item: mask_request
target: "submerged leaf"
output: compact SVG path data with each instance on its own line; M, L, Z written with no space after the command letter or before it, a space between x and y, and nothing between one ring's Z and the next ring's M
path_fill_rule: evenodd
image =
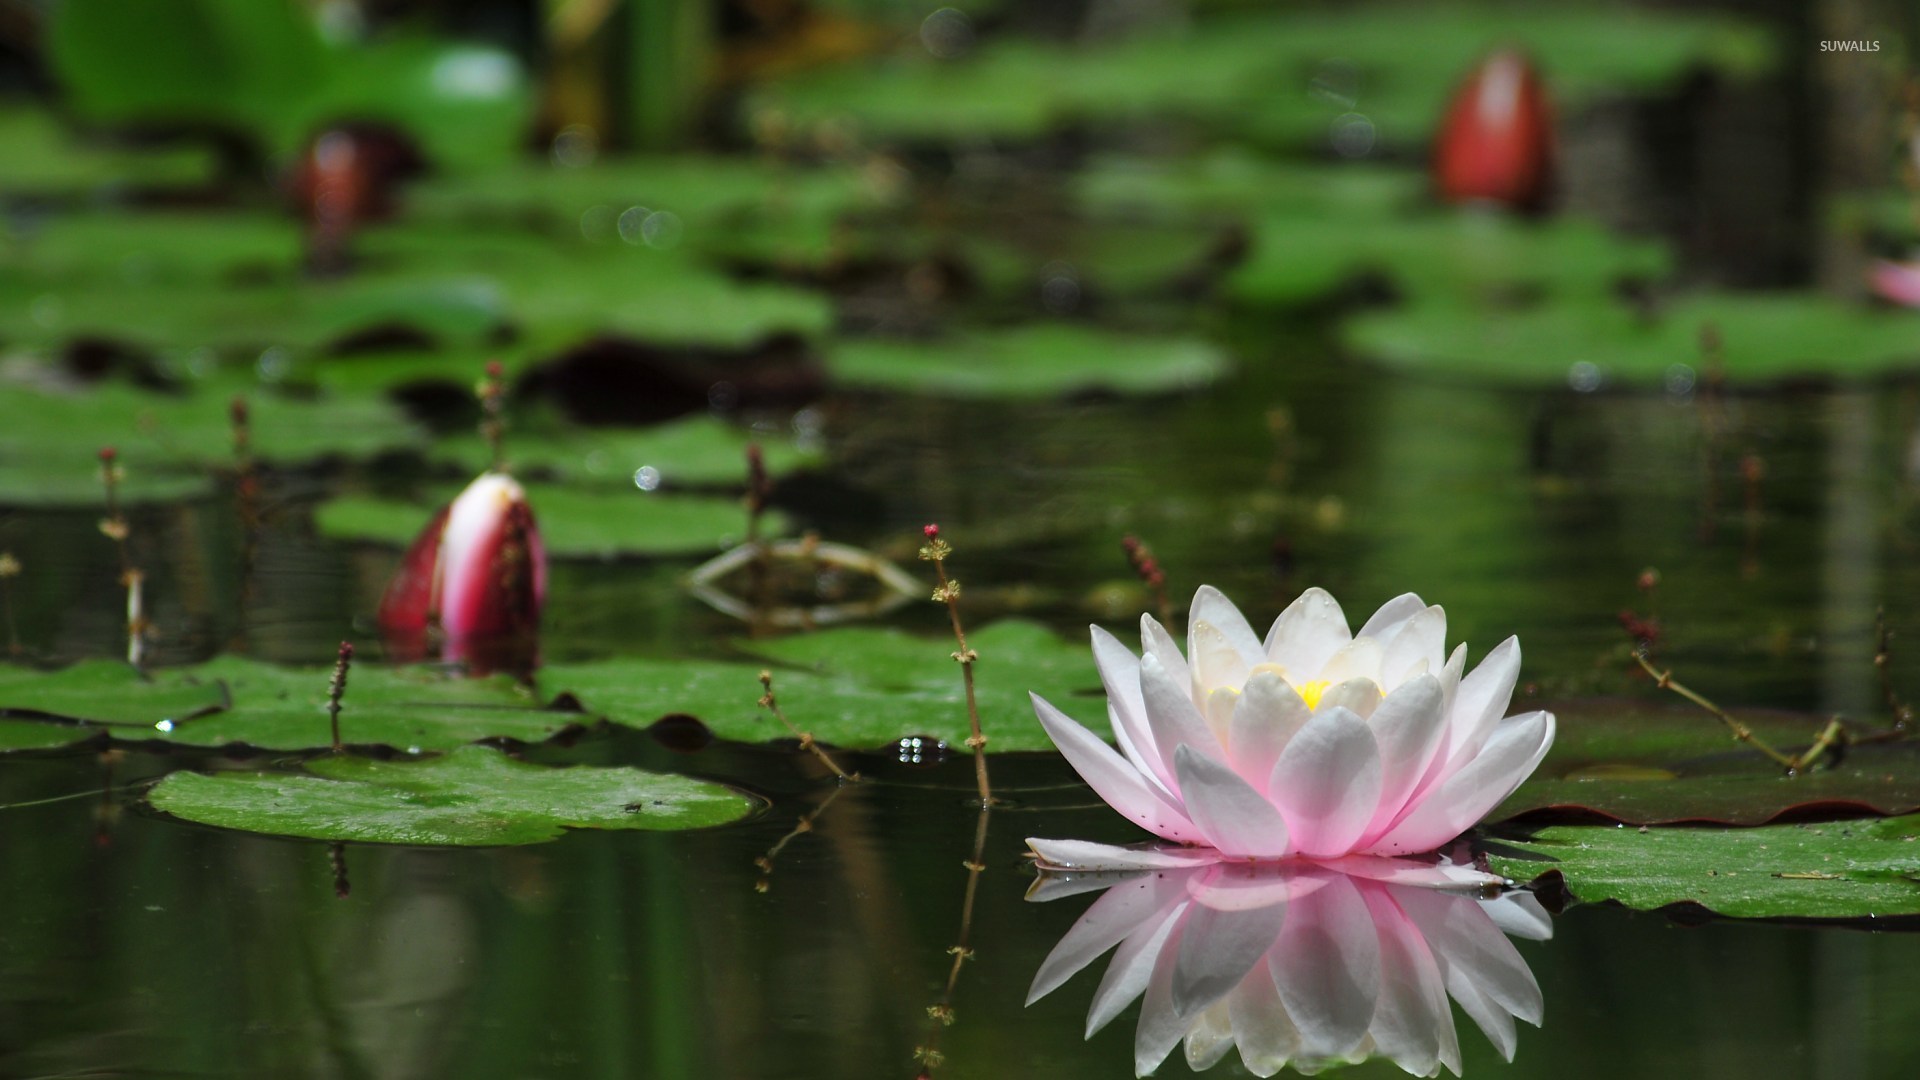
M383 761L354 757L320 758L306 764L306 774L269 772L204 774L187 772L172 773L148 794L149 803L177 817L217 827L320 840L421 845L486 846L540 843L558 838L568 828L676 830L713 826L745 817L755 806L750 799L721 785L636 769L581 766L558 768L522 763L488 747L465 747L429 761Z

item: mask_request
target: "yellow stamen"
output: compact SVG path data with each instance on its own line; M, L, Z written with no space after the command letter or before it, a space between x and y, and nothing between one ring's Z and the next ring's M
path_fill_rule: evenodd
M1329 680L1315 680L1296 687L1296 691L1309 710L1317 709L1319 703L1326 690L1334 684Z

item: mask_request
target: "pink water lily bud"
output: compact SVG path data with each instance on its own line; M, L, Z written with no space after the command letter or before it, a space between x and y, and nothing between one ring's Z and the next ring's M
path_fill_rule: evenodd
M1143 655L1137 656L1099 626L1091 630L1116 748L1036 695L1033 699L1040 722L1069 762L1108 804L1149 832L1209 854L1243 860L1327 859L1356 854L1403 855L1431 852L1479 822L1529 776L1552 744L1556 720L1546 711L1504 716L1521 667L1518 641L1509 637L1468 673L1465 644L1445 651L1446 613L1410 593L1389 600L1354 634L1334 597L1310 588L1282 613L1262 641L1234 605L1209 585L1193 598L1186 653L1151 615L1142 617Z
M407 551L383 598L379 612L380 625L389 638L389 650L405 661L426 655L428 631L437 625L441 635L441 656L447 662L463 662L477 674L495 670L529 671L537 662L537 629L546 590L546 563L543 545L523 489L507 475L487 472L435 515Z
M1880 298L1902 306L1920 308L1920 260L1902 262L1880 259L1873 262L1868 277L1871 291Z
M1266 1078L1289 1066L1306 1075L1379 1056L1417 1077L1462 1072L1462 1050L1452 1003L1481 1029L1502 1058L1512 1062L1518 1043L1515 1020L1540 1025L1545 1004L1539 985L1508 936L1541 941L1551 937L1550 919L1532 894L1518 890L1489 898L1477 889L1499 880L1462 866L1374 858L1343 867L1309 864L1214 864L1167 868L1115 877L1044 961L1033 982L1028 1004L1050 993L1110 949L1115 953L1088 1014L1088 1038L1140 1000L1134 1043L1136 1076L1149 1075L1183 1042L1188 1067L1203 1072L1236 1050L1247 1071ZM1083 894L1093 877L1046 875L1028 895L1038 901Z
M1542 80L1528 59L1518 52L1502 51L1485 58L1471 73L1451 101L1435 143L1434 172L1436 192L1442 200L1453 203L1491 202L1530 212L1544 209L1551 194L1554 165L1553 119Z

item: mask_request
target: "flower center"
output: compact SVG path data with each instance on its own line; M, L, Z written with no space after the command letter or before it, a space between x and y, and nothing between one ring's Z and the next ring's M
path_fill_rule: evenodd
M1296 692L1310 711L1317 709L1320 701L1327 689L1333 685L1331 681L1322 679L1305 683L1295 687Z

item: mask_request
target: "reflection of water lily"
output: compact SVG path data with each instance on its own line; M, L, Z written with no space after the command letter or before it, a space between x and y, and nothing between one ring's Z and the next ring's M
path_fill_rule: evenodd
M1551 924L1530 893L1515 892L1491 899L1458 890L1498 880L1463 867L1350 857L1341 870L1313 864L1207 864L1129 875L1047 876L1035 887L1038 900L1105 887L1105 891L1051 952L1035 977L1028 1004L1054 990L1109 949L1115 950L1088 1014L1088 1038L1138 998L1143 998L1135 1039L1135 1072L1146 1076L1184 1039L1187 1061L1196 1070L1211 1067L1236 1047L1248 1071L1269 1077L1288 1064L1304 1073L1381 1054L1416 1076L1461 1071L1460 1047L1448 999L1455 1000L1509 1062L1516 1047L1515 1017L1539 1025L1543 1006L1538 984L1505 934L1545 940Z
M507 475L490 472L479 477L430 521L408 551L382 599L379 622L404 659L423 650L425 632L436 620L444 636L443 659L464 662L479 670L531 668L539 615L545 594L546 566L543 546L523 489Z
M1475 824L1531 774L1553 741L1554 717L1543 711L1502 718L1519 672L1520 648L1510 637L1465 675L1465 645L1445 653L1445 612L1408 593L1386 603L1353 635L1337 602L1321 589L1309 589L1280 616L1262 643L1236 608L1214 588L1202 587L1191 607L1187 656L1154 618L1142 617L1144 655L1137 658L1114 637L1096 626L1092 638L1118 751L1038 697L1034 707L1053 741L1099 795L1128 818L1166 839L1201 845L1235 859L1330 858L1355 853L1397 855L1431 851ZM1134 865L1123 850L1036 840L1034 847L1047 861L1081 866Z

